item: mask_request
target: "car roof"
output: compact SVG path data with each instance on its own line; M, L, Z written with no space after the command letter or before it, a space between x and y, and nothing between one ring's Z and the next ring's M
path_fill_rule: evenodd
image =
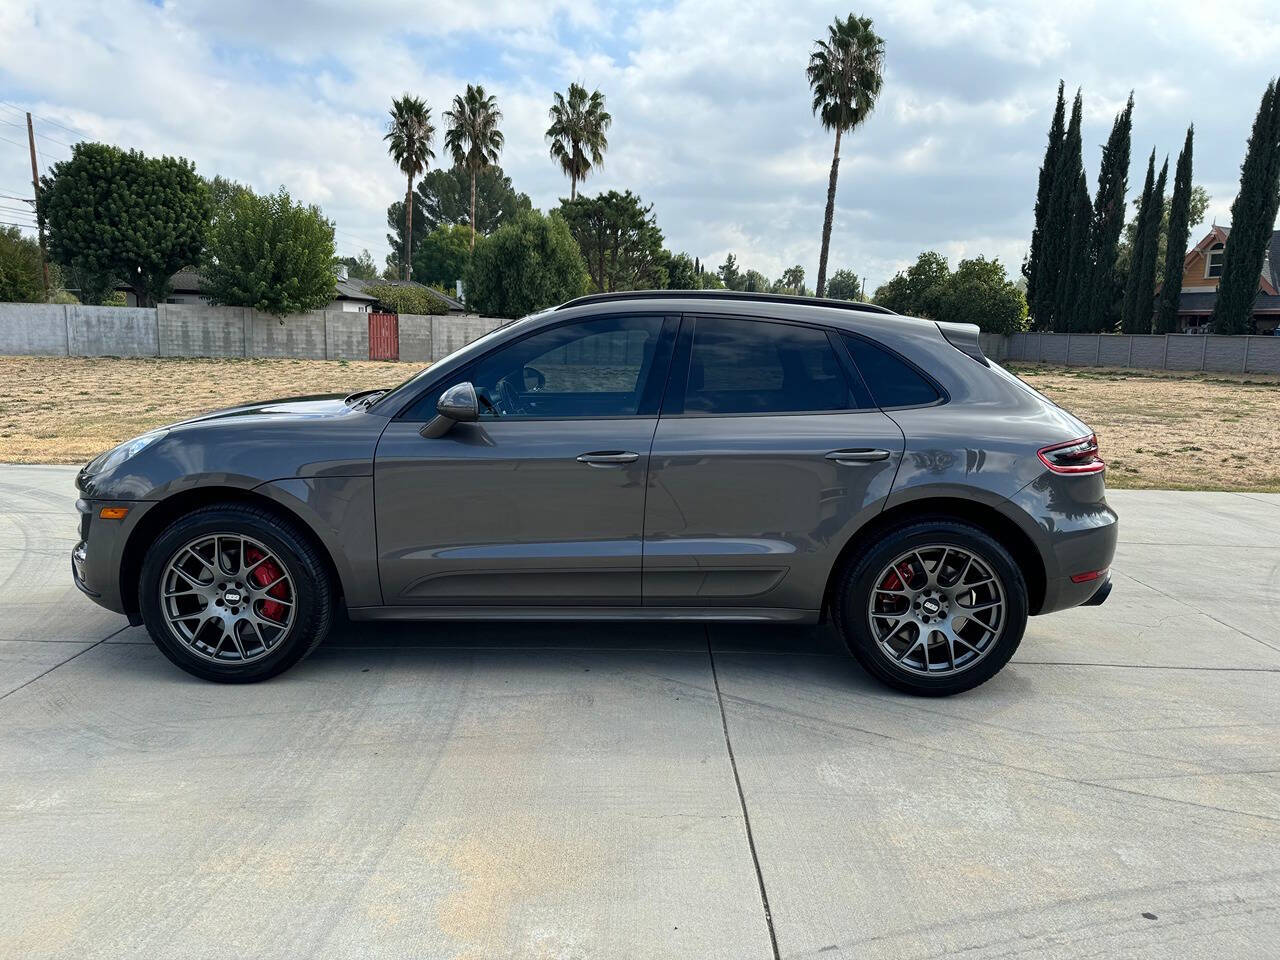
M861 302L827 298L768 293L746 292L727 290L636 290L629 291L592 294L576 298L558 306L554 310L561 310L585 305L643 300L671 300L715 302L747 302L825 307L879 314L896 315L894 311L879 305Z

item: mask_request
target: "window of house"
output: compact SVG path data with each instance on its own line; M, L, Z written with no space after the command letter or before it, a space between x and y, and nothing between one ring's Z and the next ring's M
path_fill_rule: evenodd
M1219 242L1209 248L1206 264L1206 278L1219 278L1222 274L1224 250L1224 245Z
M836 411L857 408L847 378L824 330L785 324L741 319L697 318L692 345L684 407L685 415L764 414Z

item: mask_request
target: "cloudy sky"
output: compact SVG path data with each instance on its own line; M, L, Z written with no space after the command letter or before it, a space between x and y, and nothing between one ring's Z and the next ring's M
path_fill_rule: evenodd
M1213 196L1210 217L1226 223L1250 123L1266 80L1280 69L1280 17L1262 0L1069 3L864 0L852 8L806 0L687 0L609 3L586 0L316 0L110 0L3 0L0 4L0 221L31 222L18 198L30 192L24 111L34 113L42 166L66 157L81 137L192 158L203 175L219 173L267 191L282 184L336 221L338 253L385 255L385 209L404 187L381 142L389 100L407 90L423 96L438 115L467 82L480 82L497 95L505 118L504 170L544 210L568 193L568 183L548 157L544 136L551 93L575 80L605 92L614 120L605 166L586 183L587 191L630 188L652 203L669 245L717 265L727 252L772 277L798 262L814 280L832 139L811 116L804 70L812 44L837 14L870 15L887 48L885 87L875 114L844 144L831 265L851 267L877 285L928 248L949 256L996 255L1015 268L1027 248L1036 178L1058 78L1084 90L1086 163L1093 185L1101 142L1131 88L1136 98L1132 183L1139 187L1150 148L1176 156L1188 122L1197 125L1195 177Z

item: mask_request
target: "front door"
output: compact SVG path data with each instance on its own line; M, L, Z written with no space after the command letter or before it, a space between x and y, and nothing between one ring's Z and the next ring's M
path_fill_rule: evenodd
M625 606L640 603L645 482L658 408L678 321L651 315L613 315L545 328L498 347L438 384L382 433L375 460L376 523L383 598L386 605ZM419 435L443 389L465 380L473 383L480 399L481 421L457 424L441 438L429 439Z
M645 527L644 605L659 607L764 607L810 613L819 609L828 572L849 536L888 496L905 445L902 431L874 405L838 339L821 328L734 317L686 318L673 362L671 380L652 450Z

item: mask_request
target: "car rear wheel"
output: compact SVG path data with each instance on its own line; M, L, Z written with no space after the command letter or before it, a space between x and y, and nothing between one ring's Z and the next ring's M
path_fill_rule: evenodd
M918 695L943 696L971 689L988 680L1006 664L1020 644L1027 618L1027 590L1023 574L1007 550L986 532L967 524L946 520L921 521L893 530L846 565L832 604L834 622L855 657L871 674L892 687Z
M332 617L332 588L324 565L314 546L291 524L264 509L231 504L206 507L173 521L148 549L140 577L139 600L144 621L156 645L174 664L203 679L231 683L256 682L283 672L311 652L326 637Z

